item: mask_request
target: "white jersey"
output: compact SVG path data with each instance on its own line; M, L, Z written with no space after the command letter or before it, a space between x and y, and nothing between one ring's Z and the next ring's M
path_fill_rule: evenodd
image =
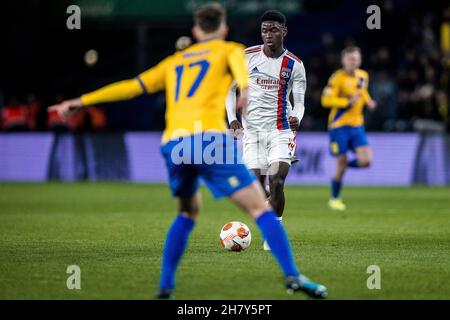
M244 129L251 131L263 131L284 130L289 129L288 116L296 116L300 121L304 113L304 98L306 87L306 78L305 69L301 60L286 49L283 52L278 58L271 58L266 56L263 51L263 45L247 48L245 51L247 58L249 74L249 101L247 114L243 117L242 122ZM236 91L236 87L232 86L226 102L228 119L230 123L236 119L235 109ZM289 99L291 92L293 96L294 110Z

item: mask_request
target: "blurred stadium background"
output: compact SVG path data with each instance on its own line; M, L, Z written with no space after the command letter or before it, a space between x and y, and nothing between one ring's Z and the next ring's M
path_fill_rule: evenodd
M118 80L135 76L175 50L175 43L180 36L190 35L192 9L204 1L189 0L146 1L104 0L54 1L28 0L7 3L4 11L12 22L6 34L0 89L1 128L3 132L20 131L28 134L0 135L0 180L126 180L160 182L166 179L158 148L159 133L164 127L165 94L140 97L131 101L93 107L64 123L55 113L46 113L46 107L65 98L69 98ZM450 42L449 37L450 9L442 2L415 0L353 1L346 0L336 1L283 0L279 1L224 1L229 11L230 39L250 46L260 43L258 16L266 9L277 8L288 16L289 33L285 45L303 60L307 70L308 86L306 98L306 114L302 124L297 153L302 160L290 177L290 183L327 183L332 166L327 155L326 130L328 110L320 106L320 94L330 74L339 67L339 52L345 45L356 44L363 49L363 67L370 73L370 92L379 105L377 111L366 114L366 123L375 153L374 167L354 178L349 174L349 182L360 184L448 184L450 180L449 142L445 135L450 130L449 93ZM367 7L371 4L379 4L382 14L382 30L366 29ZM67 30L67 6L78 4L82 10L81 30Z

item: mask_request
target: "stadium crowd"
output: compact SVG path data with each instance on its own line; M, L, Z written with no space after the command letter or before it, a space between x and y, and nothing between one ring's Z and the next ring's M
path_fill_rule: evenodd
M30 93L25 101L20 100L13 96L9 102L1 110L1 119L0 124L3 131L35 131L50 130L62 132L67 131L101 131L107 129L106 115L103 108L97 107L86 108L88 109L75 115L66 120L61 118L57 112L48 112L42 102L35 95ZM65 100L61 94L55 97L55 102Z

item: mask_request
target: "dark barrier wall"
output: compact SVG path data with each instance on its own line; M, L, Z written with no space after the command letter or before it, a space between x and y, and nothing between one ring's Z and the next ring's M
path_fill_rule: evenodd
M160 152L160 133L142 132L130 133L84 134L24 133L0 134L0 181L41 181L56 180L67 181L88 180L92 181L109 180L144 182L166 182L167 174ZM346 183L357 185L401 185L405 186L415 184L441 185L450 184L450 138L442 135L370 133L369 139L374 155L372 168L361 170L349 170L345 178ZM334 171L334 161L328 151L328 137L326 133L298 133L296 155L301 161L293 165L287 181L291 184L327 184Z

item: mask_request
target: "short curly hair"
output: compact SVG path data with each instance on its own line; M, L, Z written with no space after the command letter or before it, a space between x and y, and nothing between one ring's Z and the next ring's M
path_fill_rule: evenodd
M286 24L287 20L284 14L276 10L268 10L261 15L260 19L260 23L262 23L266 21L275 21L280 23L284 25Z

